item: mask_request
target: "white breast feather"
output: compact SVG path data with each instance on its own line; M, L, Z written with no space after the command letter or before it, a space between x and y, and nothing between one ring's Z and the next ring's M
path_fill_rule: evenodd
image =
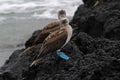
M70 25L67 30L68 34L67 39L64 45L66 45L68 43L72 36L72 29Z

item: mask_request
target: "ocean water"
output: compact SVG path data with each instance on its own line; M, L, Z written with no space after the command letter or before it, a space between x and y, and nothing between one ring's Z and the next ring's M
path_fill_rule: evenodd
M74 12L78 6L78 5L82 4L82 0L0 0L0 20L2 21L8 18L19 18L17 17L24 18L34 17L39 18L56 18L57 16L56 14L59 9L66 9L68 13L68 16L73 16ZM27 16L25 15L26 13L27 15ZM24 12L24 16L23 14Z
M74 13L77 8L80 4L84 4L82 2L82 0L0 0L0 67L3 63L16 48L16 47L20 46L24 47L24 44L27 39L31 36L33 31L43 28L45 24L49 23L49 22L54 20L57 19L57 14L58 10L63 9L65 9L67 11L67 15L69 16L73 16Z

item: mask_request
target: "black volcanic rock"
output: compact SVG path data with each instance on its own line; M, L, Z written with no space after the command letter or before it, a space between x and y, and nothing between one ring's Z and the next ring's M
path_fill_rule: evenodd
M77 11L76 11L74 16L71 22L70 23L74 29L74 33L71 41L61 50L70 56L70 59L66 61L58 57L55 52L53 52L43 57L40 65L36 67L30 68L29 66L32 62L34 58L38 53L41 46L41 44L39 44L34 48L29 51L25 52L23 51L26 49L17 50L13 53L5 63L0 69L0 80L120 80L120 43L119 39L120 17L120 1L118 0L109 0L98 6L94 8L90 7L87 7L84 5L79 6ZM33 36L26 42L26 46L31 44L36 36L38 35L39 31L39 30L35 32L34 32Z
M115 80L120 79L120 59L120 42L118 41L111 41L107 39L95 39L87 35L86 33L80 32L73 40L66 45L62 51L63 51L69 55L71 57L70 60L66 61L59 58L55 53L51 53L48 55L42 58L41 64L38 67L34 68L29 68L29 66L33 60L33 59L38 53L38 51L40 47L40 45L39 45L34 49L25 53L23 53L23 50L18 50L13 53L10 57L8 61L4 64L0 70L0 79L3 80L87 80L105 80L110 79Z
M84 2L84 6L87 7L91 7L95 4L96 0L81 0Z
M37 37L38 35L41 31L42 30L38 30L34 32L31 37L27 40L25 44L25 48L27 48L34 45L34 43L33 43ZM38 43L39 45L39 42Z
M120 26L120 0L105 0L105 2L98 6L94 8L92 7L87 7L83 5L80 5L75 13L75 14L71 22L72 26L78 28L78 31L86 32L87 33L93 37L103 37L114 40L118 40L120 39L119 35L120 37L120 28L119 30ZM91 0L87 0L85 1L89 1Z

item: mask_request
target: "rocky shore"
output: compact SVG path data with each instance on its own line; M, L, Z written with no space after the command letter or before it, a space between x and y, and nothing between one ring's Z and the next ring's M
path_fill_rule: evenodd
M26 49L22 49L14 51L14 52L0 69L0 80L120 80L120 29L120 1L118 0L107 0L103 3L95 7L92 7L92 4L88 2L90 1L88 0L84 0L85 4L84 5L80 5L75 13L73 18L70 23L72 26L74 30L74 32L73 36L71 40L62 50L63 51L71 57L68 61L63 60L57 56L54 52L42 58L41 64L38 66L34 68L29 68L29 66L33 60L33 58L37 55L39 50L41 46L41 43L38 45L32 50L26 52L22 52ZM26 41L25 47L29 46L37 35L40 30L34 32L31 38Z

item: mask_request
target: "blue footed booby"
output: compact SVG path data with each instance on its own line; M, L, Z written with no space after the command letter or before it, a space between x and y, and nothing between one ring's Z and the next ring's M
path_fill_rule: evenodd
M34 60L30 66L30 67L38 65L40 63L41 57L42 57L50 53L51 52L56 51L60 51L61 49L62 48L68 43L72 36L72 28L69 24L69 22L67 18L61 18L60 21L60 29L57 30L48 35L47 38L46 37L42 45L38 55L35 60Z
M66 11L64 10L60 10L58 13L58 20L54 21L47 24L41 31L38 35L33 42L31 46L27 47L24 52L28 51L36 46L37 44L42 43L49 34L59 29L60 29L60 21L59 20L61 20L61 19L66 17Z
M38 42L43 42L46 37L51 33L59 29L60 29L60 21L59 20L66 17L66 11L64 10L60 10L58 13L58 19L60 19L47 24L42 30L39 34L35 40L33 44L38 44Z

